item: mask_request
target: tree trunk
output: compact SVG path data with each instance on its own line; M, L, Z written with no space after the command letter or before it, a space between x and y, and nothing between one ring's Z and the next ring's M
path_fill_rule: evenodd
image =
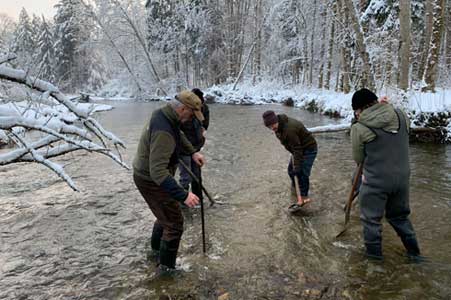
M323 5L322 7L321 16L322 21L323 19L322 26L322 36L321 40L320 61L320 67L318 79L318 88L322 89L323 88L324 76L324 71L325 59L324 61L326 42L327 21L327 11L326 6Z
M256 43L254 53L254 66L253 79L254 83L261 80L261 73L262 41L262 35L263 15L262 0L257 0L256 3L255 11L256 17L255 27L257 31Z
M418 67L418 71L417 75L418 79L422 80L424 75L425 69L426 64L429 51L429 47L432 35L433 21L433 4L432 0L428 0L430 1L425 1L425 28L424 33L421 40L419 49L420 57L420 61Z
M342 47L341 52L342 62L343 70L342 68L341 79L341 91L344 93L349 93L350 91L350 75L349 77L350 71L350 66L349 61L350 59L349 50L344 47Z
M131 68L123 55L119 49L111 36L108 32L98 16L97 15L92 9L91 7L82 1L81 0L82 5L89 11L89 13L97 23L103 31L108 40L120 58L124 64L124 65L131 76L136 85L139 94L141 94L142 90L142 89L136 76L133 72Z
M154 75L156 81L159 86L160 90L166 95L167 95L161 84L161 80L153 63L148 50L147 49L145 41L133 20L132 20L127 12L122 6L120 2L116 0L114 0L113 3L120 8L120 9L123 14L124 18L133 30L133 31L135 35L142 47L144 52L152 74Z
M255 48L256 43L255 41L252 45L245 62L242 67L234 83L232 90L235 90L236 86L242 75L244 70L247 65L249 61L254 48Z
M302 65L301 68L303 69L302 76L302 84L305 84L305 81L308 76L308 73L307 73L309 69L308 51L307 47L308 43L308 36L305 32L304 36L303 51Z
M446 11L447 11L446 16L447 14L446 27L445 25L446 30L446 34L445 53L445 63L446 67L450 72L451 70L451 1L448 1Z
M409 86L409 78L410 62L411 48L410 50L411 40L410 36L411 28L411 9L410 0L400 0L400 14L399 18L400 22L400 35L399 70L400 78L398 87L406 91Z
M375 86L373 75L371 72L371 63L370 59L365 42L363 32L359 22L359 18L357 17L355 8L352 0L343 0L347 9L348 14L350 18L350 22L353 28L355 33L355 37L356 47L359 54L363 62L362 69L362 77L361 86L366 87L371 90L374 90Z
M314 43L315 39L316 19L317 5L317 1L313 0L313 9L312 26L310 44L310 59L309 78L309 85L313 87L313 77L314 59L314 51L315 47Z
M350 79L351 61L351 57L350 53L351 45L352 44L349 37L345 35L340 51L341 63L340 62L341 67L340 78L338 87L340 92L348 93L350 90ZM340 1L339 3L338 12L339 10L340 14L343 24L349 24L349 15L346 7Z
M432 35L426 67L424 77L424 81L427 85L421 90L435 92L435 87L437 75L437 69L439 58L441 41L443 30L443 22L445 7L445 0L434 0L433 17L434 21Z
M388 85L391 85L392 84L393 76L393 67L392 69L393 61L392 55L393 51L392 52L393 45L393 41L389 39L387 47L388 48L387 55L385 63L386 67L385 68L385 72L386 77L385 81L386 81Z
M328 53L327 58L327 63L325 81L324 86L326 89L330 89L331 68L332 66L333 51L335 32L335 18L337 18L337 6L336 2L334 2L333 7L333 14L331 20L331 25L329 37Z

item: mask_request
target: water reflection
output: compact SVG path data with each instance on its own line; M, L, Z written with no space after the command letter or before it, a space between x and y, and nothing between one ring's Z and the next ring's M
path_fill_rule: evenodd
M381 264L375 264L363 259L363 246L357 206L353 212L348 233L340 241L333 238L342 227L344 216L342 208L350 188L350 176L354 167L351 157L349 137L343 133L316 135L320 150L312 172L312 203L299 215L287 215L286 208L291 200L286 166L289 156L272 133L261 125L261 113L269 108L300 119L309 127L327 124L335 121L319 115L280 106L256 106L252 107L211 105L212 119L205 150L208 162L204 171L204 183L209 191L225 204L207 209L208 256L201 254L200 213L197 209L186 212L186 231L183 237L179 267L185 270L174 279L153 281L153 267L146 259L146 242L150 235L153 217L131 181L131 173L121 169L102 156L84 157L82 153L73 155L77 161L66 168L84 192L75 194L44 168L34 165L1 167L0 214L0 299L157 299L162 295L169 295L173 299L216 299L220 294L229 293L231 299L448 299L451 295L451 243L449 215L451 208L451 146L411 145L412 182L411 191L412 218L424 254L430 258L429 263L411 264L404 257L402 244L390 226L384 226L384 249L386 260ZM160 103L112 103L118 108L101 116L102 123L127 143L128 148L124 156L130 162L134 154L144 121Z

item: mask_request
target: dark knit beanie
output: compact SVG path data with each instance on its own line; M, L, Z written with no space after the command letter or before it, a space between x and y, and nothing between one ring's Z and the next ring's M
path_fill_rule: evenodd
M202 102L203 104L204 102L204 96L203 98L204 93L198 88L194 88L193 90L192 88L192 92L199 97L199 98Z
M372 102L377 102L378 98L373 92L365 88L362 88L354 93L352 97L352 109L354 110L361 109L368 105L374 103Z
M264 112L262 117L263 117L264 124L265 126L269 126L278 122L278 120L277 116L274 111L270 110Z

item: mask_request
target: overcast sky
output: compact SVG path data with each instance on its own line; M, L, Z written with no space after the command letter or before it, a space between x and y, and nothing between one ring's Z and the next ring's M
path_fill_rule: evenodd
M0 12L5 13L12 17L13 19L17 20L21 9L23 6L31 17L33 13L39 16L43 15L47 18L53 18L56 11L53 7L59 0L0 0Z

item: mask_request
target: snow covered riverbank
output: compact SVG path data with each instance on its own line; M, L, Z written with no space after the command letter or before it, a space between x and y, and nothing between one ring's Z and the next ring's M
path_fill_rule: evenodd
M216 86L206 89L206 93L212 96L215 103L251 105L256 104L281 103L292 102L293 106L322 114L343 118L343 123L349 123L353 116L353 112L351 106L352 93L346 94L332 91L317 89L307 89L301 86L295 87L284 88L275 83L263 83L258 85L244 84L238 85L234 91L231 85ZM441 89L434 93L424 93L416 91L410 91L404 94L398 90L386 90L378 93L379 96L388 96L390 103L407 111L411 119L412 127L424 127L439 128L443 136L439 138L440 142L451 142L451 90L445 90Z

